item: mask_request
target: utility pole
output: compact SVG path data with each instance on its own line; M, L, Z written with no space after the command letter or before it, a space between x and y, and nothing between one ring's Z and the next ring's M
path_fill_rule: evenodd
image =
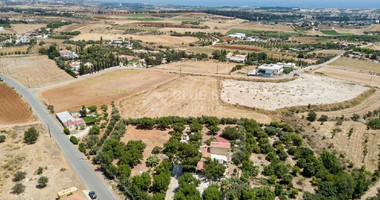
M52 137L51 134L50 127L48 123L47 126L48 124L48 129L50 137Z

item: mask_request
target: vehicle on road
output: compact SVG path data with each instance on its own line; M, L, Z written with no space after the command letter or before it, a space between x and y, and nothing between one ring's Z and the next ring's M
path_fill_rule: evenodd
M97 197L96 193L94 192L96 191L90 191L88 195L89 195L91 199L96 199Z

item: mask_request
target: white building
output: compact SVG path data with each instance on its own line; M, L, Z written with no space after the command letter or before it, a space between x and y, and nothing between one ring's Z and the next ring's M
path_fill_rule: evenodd
M58 113L56 115L58 119L66 129L66 127L71 131L81 128L82 126L85 127L86 125L84 120L80 118L74 118L69 112L66 111Z
M88 68L93 68L93 64L91 62L87 62L83 65L86 66Z
M246 40L251 41L258 41L261 39L258 37L253 36L251 37L247 37Z
M294 69L296 69L296 65L293 63L277 62L279 63L273 64L264 64L253 70L248 73L248 76L267 76L280 75L282 72L283 74L284 67L288 67Z
M4 31L4 27L0 26L0 31Z
M228 37L236 38L241 39L245 39L246 38L246 34L242 33L236 33L234 34L229 34Z
M81 62L79 61L72 61L74 62L70 62L69 65L71 69L71 70L75 71L79 71Z
M245 55L235 55L233 56L229 56L228 58L230 62L240 63L244 63L247 59L247 56Z
M28 38L26 35L21 36L19 39L18 39L16 43L29 43L29 39Z
M71 58L77 58L79 57L76 53L69 50L61 50L60 52L59 50L60 57Z

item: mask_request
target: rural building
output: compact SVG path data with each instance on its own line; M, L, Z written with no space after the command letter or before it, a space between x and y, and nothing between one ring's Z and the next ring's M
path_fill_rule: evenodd
M17 43L29 43L29 40L27 36L25 35L21 36L16 42Z
M59 50L60 57L71 58L77 58L79 57L76 53L69 50L61 50L60 52Z
M246 62L247 58L247 56L245 55L234 55L236 56L232 56L228 57L228 58L230 62L238 63L242 63Z
M91 62L87 62L83 65L88 68L93 68L93 64Z
M128 55L119 55L119 57L118 55L119 59L124 60L131 61L136 58L136 57Z
M227 139L217 136L216 138L216 142L212 142L211 141L210 146L204 146L199 149L202 154L201 160L198 161L196 169L198 171L203 171L203 167L207 158L211 158L212 160L216 160L221 164L222 164L226 165L231 159L231 145L229 141Z
M71 69L71 70L75 71L79 71L80 67L80 63L82 62L78 61L72 61L74 62L70 62L69 65Z
M296 65L293 63L277 62L279 63L273 64L264 64L253 70L248 73L248 76L267 76L280 75L283 71L285 66L286 67L296 69Z
M74 118L69 112L65 111L56 114L57 118L62 124L66 129L66 127L71 131L81 128L80 127L86 126L86 124L84 120L80 118Z
M251 41L259 41L260 39L260 37L257 37L253 36L251 37L247 37L246 40Z
M233 34L229 34L228 37L241 39L245 39L246 38L246 34L242 33L237 33Z

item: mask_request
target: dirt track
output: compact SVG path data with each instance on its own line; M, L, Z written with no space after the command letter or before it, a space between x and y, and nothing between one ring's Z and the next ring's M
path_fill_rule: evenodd
M138 118L146 116L150 117L169 116L200 116L205 115L221 117L233 117L240 118L242 117L251 118L264 123L269 123L272 119L266 115L250 110L237 108L232 106L226 105L222 103L219 97L219 79L210 77L190 76L183 76L156 88L150 89L142 93L131 96L118 102L122 116L125 117Z

